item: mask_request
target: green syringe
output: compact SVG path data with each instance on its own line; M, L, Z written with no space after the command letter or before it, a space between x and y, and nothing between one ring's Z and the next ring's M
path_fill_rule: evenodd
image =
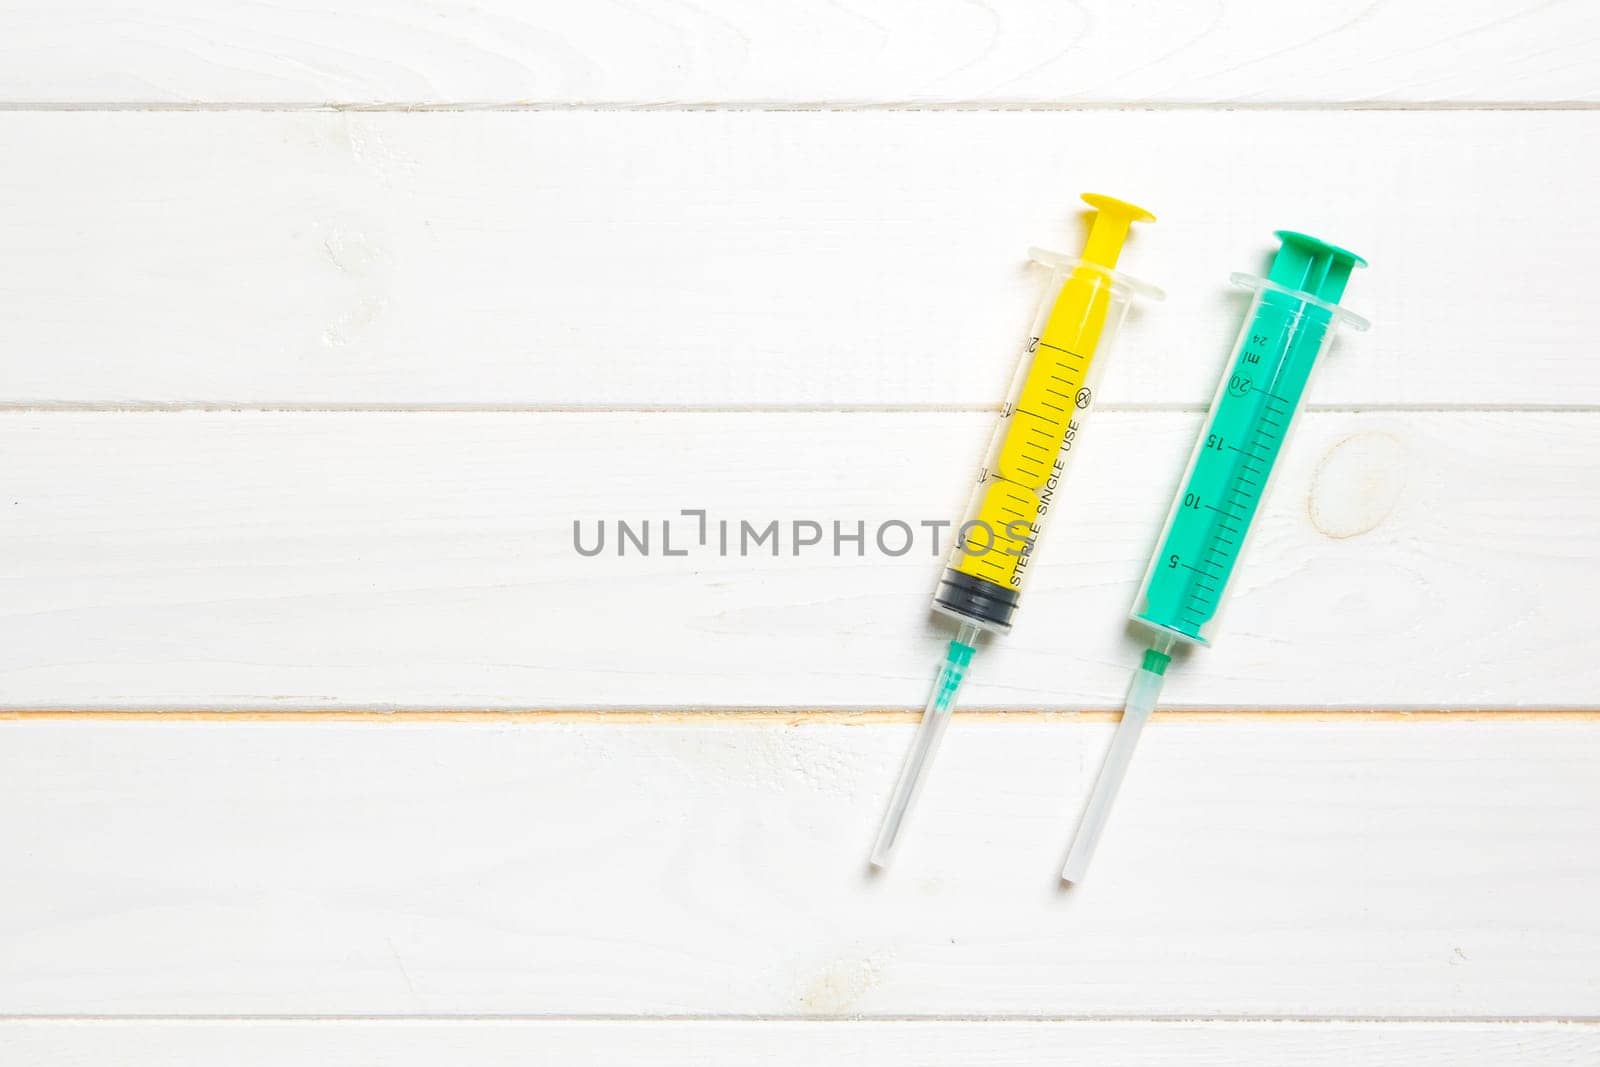
M1155 706L1175 644L1209 645L1222 603L1313 370L1341 322L1364 331L1367 321L1337 306L1353 269L1366 262L1351 252L1296 232L1279 231L1280 246L1266 278L1234 273L1232 282L1255 291L1255 297L1176 497L1131 616L1152 633L1151 644L1130 686L1123 716L1068 855L1061 877L1070 884L1082 881L1141 732Z

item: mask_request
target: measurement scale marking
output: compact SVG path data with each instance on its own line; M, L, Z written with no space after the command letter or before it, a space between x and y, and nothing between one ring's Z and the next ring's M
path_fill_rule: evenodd
M1193 580L1179 615L1183 621L1194 626L1203 625L1218 589L1203 579L1217 581L1232 567L1231 553L1223 549L1223 545L1234 547L1238 543L1226 534L1239 535L1240 531L1226 520L1243 523L1258 503L1259 478L1265 478L1264 466L1275 456L1273 447L1282 437L1282 419L1290 405L1285 398L1266 389L1253 389L1268 399L1261 410L1253 433L1244 447L1228 444L1223 447L1242 457L1228 484L1227 497L1230 502L1226 508L1207 503L1204 507L1221 517L1207 536L1204 554L1205 570L1185 564L1186 568L1201 576Z
M1041 339L1038 343L1043 347L1048 348L1071 357L1079 361L1085 359L1082 355L1069 349L1048 342Z

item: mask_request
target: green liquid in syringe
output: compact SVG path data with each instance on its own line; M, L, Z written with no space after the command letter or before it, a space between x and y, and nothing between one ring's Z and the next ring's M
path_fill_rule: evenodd
M1279 290L1263 291L1257 309L1222 389L1181 495L1177 499L1171 525L1152 566L1144 603L1135 618L1203 644L1202 630L1215 615L1279 453L1332 319L1328 311Z

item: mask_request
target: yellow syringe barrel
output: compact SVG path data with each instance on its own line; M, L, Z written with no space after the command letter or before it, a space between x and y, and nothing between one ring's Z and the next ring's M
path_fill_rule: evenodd
M936 609L1000 633L1009 629L1032 554L1093 397L1098 372L1105 360L1095 358L1120 324L1136 291L1159 297L1159 292L1114 271L1132 222L1154 220L1145 209L1110 197L1087 193L1082 198L1097 210L1081 257L1074 259L1034 249L1031 257L1051 268L1054 296L1042 309L978 484L970 514L958 529L954 553L935 598Z

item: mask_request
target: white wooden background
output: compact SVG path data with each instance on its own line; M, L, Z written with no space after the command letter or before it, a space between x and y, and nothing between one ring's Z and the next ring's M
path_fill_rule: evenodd
M1600 1062L1600 669L1591 618L1600 584L1600 379L1594 188L1600 122L1600 10L1586 0L1008 3L334 3L0 3L0 1063L1327 1063ZM928 557L577 558L571 520L662 518L693 507L723 518L946 519L958 512L1039 289L1023 250L1081 240L1075 193L1092 187L1154 207L1123 263L1170 294L1130 319L1015 634L985 653L895 868L873 879L863 860L944 636L925 608L939 564ZM1376 324L1334 348L1277 482L1217 647L1179 662L1089 882L1064 893L1054 877L1140 647L1122 621L1243 307L1226 274L1262 268L1277 226L1321 233L1370 257L1345 301Z

